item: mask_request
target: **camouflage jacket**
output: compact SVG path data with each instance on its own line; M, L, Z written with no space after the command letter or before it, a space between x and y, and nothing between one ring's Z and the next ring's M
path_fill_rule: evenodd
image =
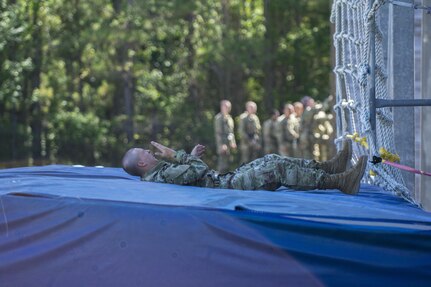
M216 140L216 144L218 149L223 145L227 145L228 147L233 144L236 144L234 134L234 122L231 116L229 115L224 115L220 113L216 115L214 122L215 134Z
M185 151L181 150L177 151L173 162L160 161L157 165L145 174L140 180L145 181L163 183L168 183L182 185L188 185L206 187L214 187L214 182L217 178L216 172L212 170L198 157L188 154Z
M277 145L278 147L277 130L277 121L275 120L269 119L264 122L263 127L263 137L265 149L265 153L277 153L278 150Z
M253 114L249 114L245 112L239 116L239 125L238 129L240 138L243 145L245 144L249 144L253 142L258 142L260 141L260 137L261 129L260 121L257 115Z
M278 119L277 137L279 141L279 144L292 143L295 139L299 138L299 122L296 117L293 114L288 117L288 119L285 115L281 115Z

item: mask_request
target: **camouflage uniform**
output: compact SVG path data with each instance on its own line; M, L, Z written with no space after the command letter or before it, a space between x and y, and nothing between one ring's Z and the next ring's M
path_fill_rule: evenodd
M280 155L296 157L297 155L297 141L299 137L299 123L295 115L291 114L288 118L284 115L282 115L278 118L278 122L277 135Z
M325 172L317 167L317 162L311 160L307 160L285 157L273 154L267 155L242 166L232 172L225 174L219 174L213 170L210 170L206 164L198 157L187 154L183 151L178 151L175 156L175 163L170 163L161 161L141 178L144 181L205 187L247 190L269 190L273 191L282 186L288 187L294 189L306 190L317 188L324 178Z
M264 152L265 154L278 153L278 149L277 130L277 121L270 118L270 119L266 120L263 125L263 134L264 148Z
M311 159L314 158L313 152L314 148L314 144L313 125L314 116L316 112L315 108L307 107L302 114L300 126L301 126L300 135L301 150L302 152L303 158Z
M332 118L332 114L328 114L322 110L314 115L313 130L316 146L317 146L316 153L318 157L319 161L325 161L330 158L330 140L332 135L334 131L333 127L331 123Z
M241 155L241 159L242 163L247 163L255 159L259 156L261 149L261 138L260 140L261 127L259 119L256 114L242 113L239 118L239 130Z
M230 115L224 115L220 113L216 115L214 123L215 131L216 145L218 157L218 170L221 172L225 172L229 170L229 165L232 160L231 147L232 145L236 145L234 133L234 121ZM226 145L228 149L224 152L222 149L222 145Z
M294 116L292 113L291 117L293 117L292 122L292 128L296 135L295 142L294 140L293 147L293 157L298 158L303 158L302 154L302 150L300 144L300 139L301 123L301 119L295 114Z

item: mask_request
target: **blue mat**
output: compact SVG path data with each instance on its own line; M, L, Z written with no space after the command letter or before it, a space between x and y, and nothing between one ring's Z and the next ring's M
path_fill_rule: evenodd
M0 169L0 286L275 286L428 286L431 281L431 215L400 199L370 185L362 185L359 196L347 196L336 190L297 192L281 188L277 192L212 189L142 182L138 178L129 176L118 168L102 168L58 166Z

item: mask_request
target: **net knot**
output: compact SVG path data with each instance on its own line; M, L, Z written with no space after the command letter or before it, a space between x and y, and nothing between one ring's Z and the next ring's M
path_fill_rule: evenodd
M366 86L367 80L367 78L370 72L370 67L367 63L363 63L358 66L358 80L361 86Z

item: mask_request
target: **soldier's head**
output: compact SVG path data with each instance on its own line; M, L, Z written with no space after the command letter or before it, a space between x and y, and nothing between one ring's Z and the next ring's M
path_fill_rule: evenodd
M230 101L228 100L222 100L220 103L220 112L225 115L230 113L231 109L232 106Z
M300 102L296 102L293 104L295 113L298 116L296 117L301 117L302 114L304 110L304 107L302 103Z
M285 116L289 116L291 114L295 112L294 107L292 104L288 103L286 104L285 105L283 111L283 112Z
M277 120L277 119L280 115L280 111L279 113L278 109L273 109L270 114L271 119L273 120Z
M249 102L246 102L245 106L246 110L249 114L256 114L257 110L257 106L255 102L251 101L247 101Z
M141 148L132 148L127 151L123 157L122 162L122 167L128 174L136 176L142 176L148 171L156 165L158 161L150 150L145 150Z
M315 102L313 98L309 96L305 96L301 99L302 105L303 103L304 108L310 107L313 108L315 104Z

